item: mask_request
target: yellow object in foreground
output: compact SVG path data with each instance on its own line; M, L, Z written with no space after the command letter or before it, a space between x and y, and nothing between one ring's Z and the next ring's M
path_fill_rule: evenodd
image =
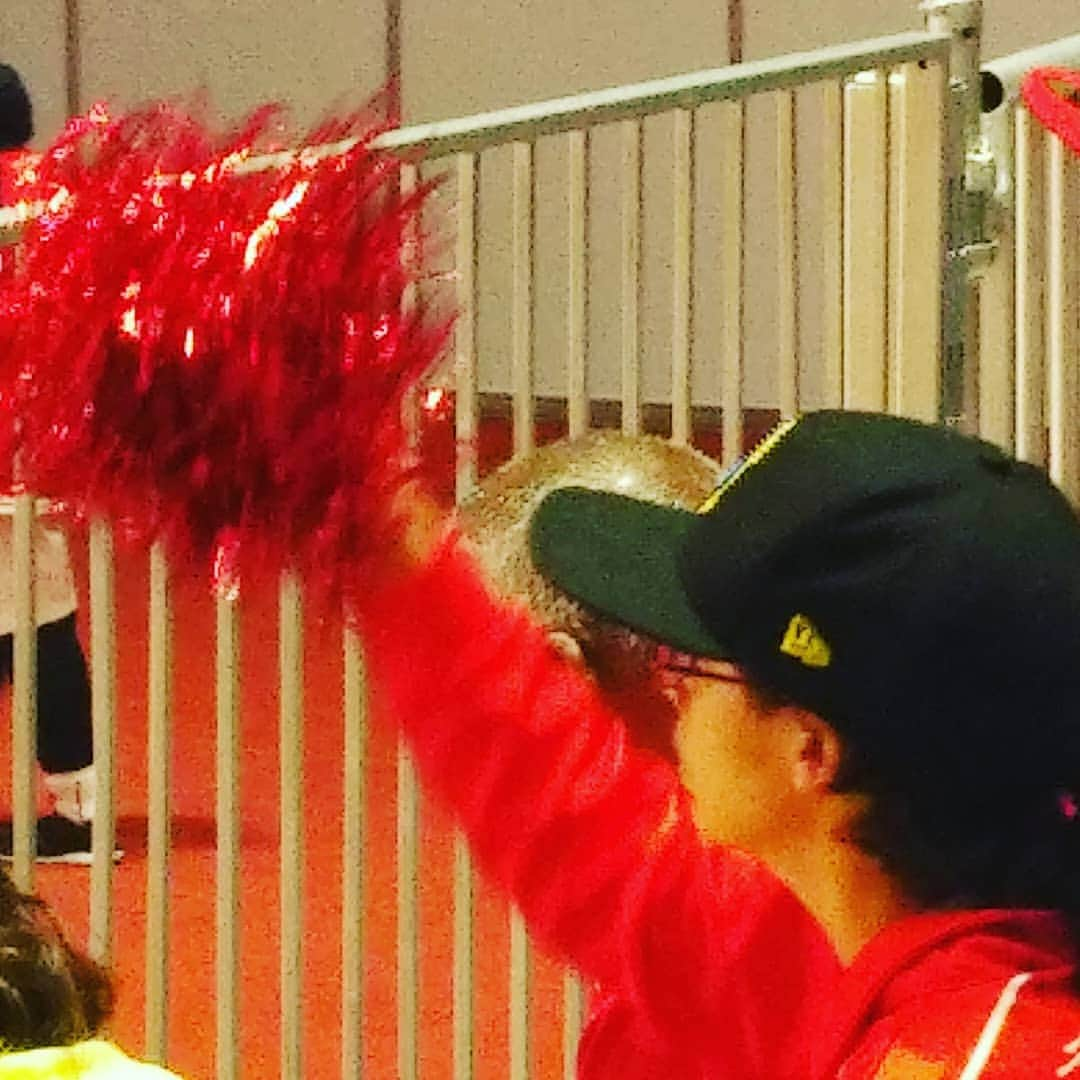
M178 1075L157 1066L133 1060L112 1044L101 1040L91 1040L64 1047L53 1047L14 1052L0 1055L0 1080L128 1080L179 1080Z

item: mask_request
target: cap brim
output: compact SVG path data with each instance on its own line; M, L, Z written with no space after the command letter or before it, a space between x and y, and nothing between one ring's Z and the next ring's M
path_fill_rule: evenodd
M687 601L679 567L680 553L698 515L684 510L656 505L611 493L565 487L546 496L533 518L530 537L533 560L539 570L562 590L601 615L670 646L696 655L724 658L728 651L709 634Z

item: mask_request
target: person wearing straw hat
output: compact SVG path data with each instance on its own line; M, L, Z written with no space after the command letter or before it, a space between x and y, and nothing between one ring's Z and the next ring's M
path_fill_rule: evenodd
M34 523L34 609L37 626L37 659L38 759L52 807L37 823L37 856L41 861L88 864L90 860L91 830L96 794L89 684L85 657L76 632L77 598L65 535L54 520L38 519ZM0 195L5 191L3 152L22 150L33 134L32 106L25 86L16 69L0 63ZM0 497L0 683L11 680L15 606L12 540L13 500ZM11 821L0 821L0 858L11 857L14 845Z
M557 650L588 672L623 721L632 743L674 762L674 711L664 688L655 680L649 643L626 628L600 618L546 580L535 567L529 549L529 527L537 508L548 493L572 485L614 491L658 504L692 509L711 492L721 471L719 464L700 452L652 435L632 436L609 430L594 430L576 438L558 440L511 461L484 478L458 508L460 528L488 581L501 597L524 605L532 618L540 624Z
M882 415L825 411L779 426L695 513L586 489L561 489L545 497L532 524L532 554L541 573L588 608L656 642L654 661L676 705L678 770L630 746L618 718L522 613L494 600L456 530L413 485L395 501L400 543L387 551L381 582L359 610L377 708L398 723L430 788L452 807L471 842L477 862L512 894L538 940L574 964L597 991L577 1060L582 1078L948 1078L1063 1077L1080 1071L1080 1007L1076 950L1080 900L1080 521L1043 472L958 432Z

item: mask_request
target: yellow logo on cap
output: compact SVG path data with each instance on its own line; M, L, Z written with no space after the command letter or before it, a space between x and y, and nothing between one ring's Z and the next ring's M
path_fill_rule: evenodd
M828 667L831 661L831 649L819 631L805 615L795 614L790 620L780 645L780 651L795 658L808 667L821 669Z

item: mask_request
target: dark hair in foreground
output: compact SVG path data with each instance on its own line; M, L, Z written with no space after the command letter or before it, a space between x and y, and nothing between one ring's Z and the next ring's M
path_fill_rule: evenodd
M20 148L30 141L34 134L32 106L27 90L17 71L9 65L0 63L0 151Z
M69 1045L95 1036L108 1018L114 1005L111 981L102 967L69 944L56 919L44 901L19 891L6 872L0 869L0 1048L7 1051Z

